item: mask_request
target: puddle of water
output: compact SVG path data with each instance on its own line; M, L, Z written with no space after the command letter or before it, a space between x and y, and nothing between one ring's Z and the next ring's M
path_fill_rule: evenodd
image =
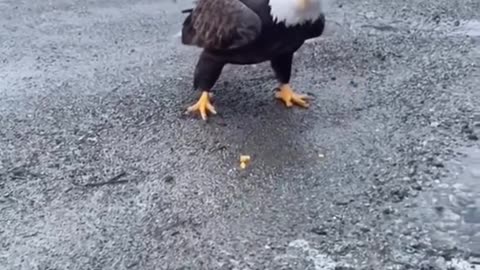
M463 167L463 171L458 177L457 183L453 184L453 187L460 191L465 193L468 197L468 194L472 195L471 198L470 205L464 205L467 207L462 211L463 215L462 216L465 223L471 223L480 225L480 148L473 148L467 149L463 152L467 155L467 157L455 165ZM480 233L480 230L477 232Z
M480 148L475 148L461 149L466 156L456 161L453 161L447 166L453 174L452 178L445 179L438 182L436 187L430 192L425 193L420 199L421 211L425 221L432 225L432 239L441 243L441 244L454 245L458 247L469 249L472 253L480 256Z
M451 34L452 35L463 35L473 37L480 37L480 21L474 20L470 20L468 21L460 21L458 26L452 29Z

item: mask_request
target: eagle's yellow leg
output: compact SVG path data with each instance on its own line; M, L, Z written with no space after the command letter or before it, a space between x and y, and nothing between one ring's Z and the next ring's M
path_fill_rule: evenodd
M282 84L279 88L280 90L275 94L276 98L280 99L284 102L287 107L291 107L295 104L302 107L306 108L310 107L307 101L309 98L307 95L295 93L292 89L289 84Z
M217 113L213 105L211 104L210 99L210 95L208 91L203 91L198 101L193 105L187 108L187 113L196 111L200 112L200 114L203 120L207 120L207 112L209 112L213 114L217 114Z

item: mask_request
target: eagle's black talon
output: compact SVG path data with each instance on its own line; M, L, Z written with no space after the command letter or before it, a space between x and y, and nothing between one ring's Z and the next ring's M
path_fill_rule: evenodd
M193 12L193 8L189 8L191 9L185 9L180 12L182 13L189 13Z

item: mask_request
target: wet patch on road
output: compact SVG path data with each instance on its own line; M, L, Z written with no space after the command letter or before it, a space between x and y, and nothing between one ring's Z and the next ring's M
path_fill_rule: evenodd
M480 268L480 147L476 146L469 148L461 149L462 156L448 163L447 167L451 173L451 177L435 181L432 190L422 193L418 201L418 213L422 216L421 220L426 223L430 229L430 235L435 245L441 247L447 247L452 250L457 248L469 251L468 258Z

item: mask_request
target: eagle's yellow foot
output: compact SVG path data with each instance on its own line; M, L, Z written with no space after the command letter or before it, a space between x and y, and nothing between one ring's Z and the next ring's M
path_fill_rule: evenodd
M282 100L285 104L288 107L292 107L294 103L295 104L302 107L307 108L309 107L309 105L306 101L310 98L306 95L300 94L295 93L292 89L289 84L284 84L279 87L280 91L276 92L275 97Z
M193 105L187 108L187 113L189 113L195 111L199 111L201 116L203 120L207 120L207 112L209 112L213 114L217 114L217 113L213 105L211 104L210 99L210 95L207 91L203 91L198 101Z

